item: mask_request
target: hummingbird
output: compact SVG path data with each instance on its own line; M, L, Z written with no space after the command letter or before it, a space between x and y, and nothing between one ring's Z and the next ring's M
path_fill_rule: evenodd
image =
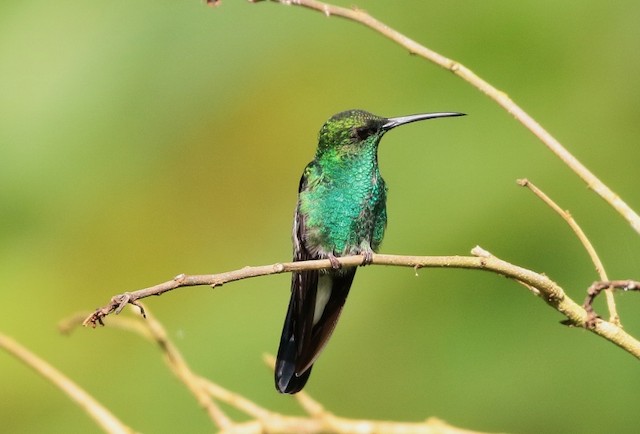
M464 115L456 112L425 113L399 117L386 118L361 110L347 110L334 115L320 129L315 157L305 168L299 184L292 236L294 261L330 259L331 270L307 270L292 273L291 296L283 327L275 368L275 385L278 392L293 394L299 392L307 382L313 365L330 338L340 316L355 275L356 267L342 267L337 257L352 255L363 255L362 265L370 264L382 241L387 223L386 200L387 188L379 170L377 153L380 140L386 132L401 125L423 120Z

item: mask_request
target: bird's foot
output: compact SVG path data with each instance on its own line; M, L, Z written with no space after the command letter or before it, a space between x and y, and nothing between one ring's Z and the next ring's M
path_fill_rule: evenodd
M341 269L342 268L342 264L338 261L337 257L332 253L329 253L328 258L330 260L332 269L337 270Z
M370 265L373 261L373 251L369 249L361 251L361 255L363 256L363 260L361 264L363 266Z

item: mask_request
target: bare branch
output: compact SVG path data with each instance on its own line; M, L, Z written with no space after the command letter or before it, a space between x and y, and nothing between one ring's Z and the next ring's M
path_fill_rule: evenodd
M112 434L131 434L136 432L133 429L125 425L106 408L71 380L52 366L9 337L4 335L0 334L0 347L34 370L66 394L80 407L106 432Z
M640 342L622 330L618 325L598 319L594 322L590 321L587 311L566 295L562 288L546 276L504 261L477 247L471 252L479 256L409 256L374 254L372 264L417 268L450 268L473 269L492 272L515 280L530 289L567 318L566 323L587 328L596 334L610 341L640 359ZM83 325L94 327L98 324L103 324L103 318L123 306L123 300L134 305L137 300L154 295L158 295L180 287L201 285L220 286L226 283L243 279L295 271L317 269L331 269L331 261L321 260L280 263L265 266L249 267L218 274L189 276L182 274L171 280L148 288L115 296L106 306L98 309L84 320ZM359 255L337 258L343 266L359 266L364 258Z
M203 377L198 376L190 369L177 348L169 338L163 325L147 312L147 320L119 317L114 319L111 323L125 330L130 331L158 345L171 369L192 393L197 396L201 404L221 428L219 434L259 434L268 433L296 434L300 433L373 434L377 433L430 434L483 434L478 432L466 430L452 426L436 418L431 418L423 422L408 423L404 422L365 420L357 420L339 417L327 411L323 407L304 392L300 392L296 397L310 415L306 417L290 416L270 411L258 405L237 393L228 390ZM228 418L209 397L234 407L252 417L250 421L237 423ZM77 314L63 322L67 332L81 323ZM266 356L265 360L272 368L274 364L272 356Z
M175 374L187 387L196 398L201 405L218 428L223 429L230 427L232 422L201 386L201 379L193 373L177 348L169 338L162 324L147 312L145 323L154 342L158 344L164 355L167 363Z
M383 433L414 434L412 433L429 434L482 434L479 432L466 430L452 426L443 421L436 418L430 418L420 423L405 423L369 420L355 420L339 417L328 411L317 401L303 390L298 392L294 397L309 416L309 419L300 419L307 423L299 426L298 430L304 429L304 432L323 433L328 431L342 434ZM268 354L263 356L263 360L273 372L275 366L275 358ZM295 430L291 432L302 432ZM291 421L296 420L291 417Z
M593 309L593 303L595 299L603 290L607 290L607 294L615 289L627 291L640 291L640 282L632 280L615 280L613 281L602 281L594 282L588 289L586 298L583 304L583 306L592 319L588 322L587 326L589 326L597 317Z
M168 281L146 288L113 296L108 304L98 309L91 315L84 320L83 325L94 327L99 324L103 325L103 318L114 312L118 313L128 303L133 304L138 300L151 296L157 296L180 287L208 285L214 288L230 282L248 278L296 271L328 269L332 267L330 260L319 260L279 263L271 265L247 267L237 270L217 274L203 275L191 275L181 274ZM482 259L476 257L448 256L438 256L434 257L389 255L374 254L372 264L383 265L402 266L416 268L428 267L461 268L476 268L483 269ZM336 258L344 266L357 266L362 263L363 257L359 255Z
M225 403L235 408L256 419L264 420L272 417L272 412L258 405L252 401L241 395L224 388L217 384L203 377L200 377L201 387L211 396L217 400Z
M205 379L194 374L173 342L169 338L164 326L146 309L145 322L138 318L122 317L115 318L110 324L115 327L133 333L158 346L162 353L169 368L196 398L201 407L206 411L210 418L219 429L223 430L230 427L234 424L211 398L217 394L210 392L211 387L219 393L217 389L225 390ZM59 328L65 333L69 333L82 322L78 314L61 321ZM256 415L248 411L249 415ZM241 406L236 407L242 410Z
M315 0L269 0L272 2L307 8L320 12L326 16L338 16L364 25L405 48L411 53L419 56L437 65L450 71L485 94L504 109L531 132L586 183L589 188L593 190L621 215L625 218L636 232L640 234L640 216L566 149L534 119L519 106L504 92L497 89L460 63L429 49L386 25L364 11L356 8L351 9L337 6ZM263 0L248 0L255 3Z
M599 276L601 281L607 281L608 279L604 266L587 236L575 220L568 211L561 208L547 195L527 179L521 179L517 181L519 185L526 187L544 202L566 221L584 247L591 259ZM620 321L616 308L613 292L611 290L606 292L607 302L609 310L609 321L619 325Z

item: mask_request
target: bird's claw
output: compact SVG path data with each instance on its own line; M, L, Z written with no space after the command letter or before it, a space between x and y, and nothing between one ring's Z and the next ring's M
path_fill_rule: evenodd
M365 250L361 252L362 257L363 255L363 260L361 265L364 266L370 265L373 261L373 251L369 250Z
M342 268L342 264L340 263L335 255L329 253L328 258L330 260L332 269L337 270Z

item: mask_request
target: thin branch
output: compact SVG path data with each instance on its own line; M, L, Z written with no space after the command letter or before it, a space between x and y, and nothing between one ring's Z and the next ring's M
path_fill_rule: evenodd
M568 211L561 208L547 195L541 190L527 179L521 179L517 181L519 185L527 188L531 191L553 210L565 220L580 241L590 257L600 278L600 281L609 281L604 266L587 236L575 220ZM619 325L620 324L612 289L606 292L607 303L609 311L609 321Z
M331 415L331 421L328 417L321 419L286 416L274 414L274 418L266 420L253 420L248 422L235 424L231 429L221 431L217 434L263 434L268 433L277 434L298 434L302 433L309 434L378 434L382 433L387 434L484 434L478 431L471 431L455 427L437 418L430 418L423 422L401 422L349 419Z
M640 291L640 282L632 280L616 280L612 281L599 281L592 284L588 289L586 298L583 305L588 314L595 319L597 317L593 309L593 303L595 299L603 290L607 290L607 294L615 289L627 291Z
M302 419L314 423L308 427L313 429L305 432L316 432L320 433L333 432L345 434L350 433L359 434L368 433L411 434L415 433L426 434L482 434L476 431L465 430L450 425L443 421L436 418L430 418L421 423L402 423L385 421L365 420L355 420L339 417L327 410L317 401L304 391L300 391L294 397L311 419ZM263 356L263 361L273 371L275 367L275 358L268 354Z
M211 388L218 393L223 389L208 380L197 375L192 371L175 345L170 339L164 327L146 308L146 314L143 318L147 319L142 322L139 318L123 317L116 318L109 324L115 327L133 333L158 346L162 353L169 368L196 398L201 406L207 413L216 426L222 430L230 427L234 424L211 398L217 394L211 392ZM69 333L83 322L78 314L60 322L59 327L63 333ZM241 406L236 406L242 410ZM255 415L249 412L250 415Z
M272 417L273 413L265 408L258 405L252 401L241 395L224 388L213 382L203 377L200 377L201 387L211 396L217 400L225 403L235 408L256 419L267 419Z
M106 408L85 391L63 374L52 366L6 335L0 334L0 347L45 378L66 394L73 401L80 407L106 432L112 434L130 434L135 432L134 430L123 423Z
M478 432L461 429L450 425L436 418L431 418L423 422L408 423L404 422L366 420L356 420L338 417L327 411L307 394L301 391L296 397L311 414L307 417L289 416L267 410L239 394L230 391L191 371L178 349L170 340L164 327L147 311L146 321L142 321L138 318L117 317L110 323L122 329L133 332L147 340L157 344L163 353L168 365L189 390L201 399L203 393L235 408L252 417L252 421L236 423L223 414L216 416L217 424L222 428L219 434L261 434L266 433L297 434L302 432L311 434L318 433L357 434L395 433L412 434L483 434ZM77 314L62 322L65 331L69 332L80 323ZM209 403L203 406L211 412L211 406L218 408L216 404L207 399ZM265 361L273 367L274 363L272 356L267 356Z
M393 29L362 10L354 8L352 9L336 6L316 0L270 0L270 1L287 5L303 7L320 12L326 16L338 16L364 25L405 48L411 53L419 56L437 65L450 71L488 96L509 113L540 140L593 190L629 222L633 229L640 234L640 216L566 149L548 132L505 93L497 89L460 63L431 50ZM248 0L255 3L263 0Z
M618 325L601 320L591 322L588 313L578 304L565 294L562 288L546 276L504 261L479 248L476 248L471 252L477 256L409 256L374 254L372 264L417 268L447 268L476 269L495 273L515 280L530 288L534 288L543 300L566 317L569 324L588 328L594 333L610 341L640 359L640 342L622 330ZM331 268L331 262L327 260L315 260L272 264L264 266L248 267L233 271L218 274L189 276L182 274L169 281L147 288L118 295L112 298L108 304L98 309L84 320L83 325L94 327L98 324L103 324L104 317L121 309L128 303L138 305L137 300L154 295L159 295L177 288L187 286L208 285L214 287L230 282L255 277L304 270ZM359 266L364 258L359 255L337 258L343 266Z
M211 420L216 424L218 428L223 429L230 427L232 422L212 399L208 393L202 388L200 378L193 373L177 348L169 338L162 324L153 317L147 310L146 319L145 323L154 341L158 344L164 355L167 363L175 374L187 387L196 398L201 406L205 409Z

